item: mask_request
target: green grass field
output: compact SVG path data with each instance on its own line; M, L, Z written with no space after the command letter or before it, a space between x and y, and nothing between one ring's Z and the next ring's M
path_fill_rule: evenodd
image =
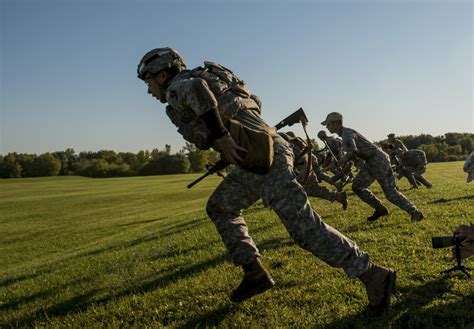
M351 192L349 209L344 213L338 204L312 198L312 205L325 221L354 240L378 263L395 268L398 272L397 290L390 314L371 319L364 311L367 300L362 283L346 278L342 270L331 268L307 252L294 245L276 215L258 203L244 213L251 233L262 254L262 260L276 281L276 288L240 304L231 304L227 295L241 280L241 270L230 263L223 245L212 223L205 214L205 205L208 197L221 178L212 176L189 191L185 186L198 175L187 175L101 179L66 177L0 180L0 327L71 327L78 328L117 327L256 327L396 328L474 328L474 283L457 274L442 276L439 272L455 265L450 248L431 249L431 236L450 235L458 224L474 222L474 183L466 184L461 162L430 164L426 176L434 185L433 189L408 190L407 180L399 182L400 189L425 213L426 219L412 225L408 215L385 200L391 214L375 223L367 223L365 219L373 211ZM380 196L380 187L375 183L371 189ZM474 269L473 258L464 263Z

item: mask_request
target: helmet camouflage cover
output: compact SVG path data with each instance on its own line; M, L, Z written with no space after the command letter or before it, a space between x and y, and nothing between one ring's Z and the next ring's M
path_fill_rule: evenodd
M162 48L157 48L150 51L144 55L137 67L137 72L138 78L144 80L148 73L153 75L159 72L164 69L175 67L181 70L186 68L186 65L184 61L177 51L173 49L168 47Z

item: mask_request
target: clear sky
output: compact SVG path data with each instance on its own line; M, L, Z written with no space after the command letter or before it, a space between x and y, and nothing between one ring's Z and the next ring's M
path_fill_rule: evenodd
M169 46L178 50L190 68L201 65L203 60L211 60L230 68L249 85L251 91L263 98L263 116L271 125L302 106L310 121L310 133L314 139L327 113L336 110L344 115L346 126L356 129L372 140L381 140L390 132L400 135L425 133L439 135L449 132L473 132L473 3L467 0L423 0L336 1L267 0L251 1L149 0L0 0L0 107L0 152L40 153L74 148L76 152L106 149L136 152L143 149L164 148L164 144L171 144L173 153L179 151L184 143L166 116L163 105L147 94L145 84L136 78L136 66L143 55L152 48Z

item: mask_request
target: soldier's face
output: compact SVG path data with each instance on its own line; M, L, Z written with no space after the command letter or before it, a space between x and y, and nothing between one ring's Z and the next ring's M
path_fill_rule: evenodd
M161 102L166 104L166 94L164 89L163 86L167 78L167 76L166 72L161 72L156 75L152 76L151 76L145 79L145 82L148 87L148 94L150 94Z
M336 127L336 122L334 121L332 121L327 124L327 128L331 133L335 133L337 132Z

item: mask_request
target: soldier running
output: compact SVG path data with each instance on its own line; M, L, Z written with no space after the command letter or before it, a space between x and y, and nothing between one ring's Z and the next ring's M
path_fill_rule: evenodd
M395 180L388 155L355 130L343 126L343 115L337 112L328 113L326 120L321 123L332 133L336 133L342 137L344 151L346 152L341 159L338 160L338 166L342 166L348 161L355 158L360 158L364 161L352 183L352 189L362 200L375 209L374 213L366 219L372 221L379 219L380 217L388 215L388 210L382 203L368 188L376 179L379 183L387 199L391 202L410 214L412 222L416 222L422 220L424 216L404 195L397 190Z
M260 261L260 254L248 231L242 212L261 198L266 206L274 210L295 242L332 267L342 268L349 278L359 278L366 287L370 309L378 313L388 308L396 277L395 271L369 262L368 254L361 251L355 243L324 222L311 207L303 187L297 182L293 169L294 154L288 143L267 124L260 115L258 106L252 97L245 83L232 72L219 64L205 62L203 67L188 70L181 56L172 48L158 48L147 52L138 64L138 77L148 85L148 93L163 103L168 103L167 114L185 139L193 143L200 149L212 147L218 150L224 159L236 166L218 186L209 199L206 210L220 235L234 263L242 267L244 274L242 282L230 295L231 302L241 302L272 287L275 283ZM267 146L265 136L270 136L271 144ZM269 148L261 149L261 144Z
M422 184L429 189L432 188L432 184L425 178L421 175L426 171L427 160L425 152L421 150L417 149L412 149L404 152L399 150L397 156L399 160L399 168L401 174L407 178L411 185L413 189L418 189L418 182Z

